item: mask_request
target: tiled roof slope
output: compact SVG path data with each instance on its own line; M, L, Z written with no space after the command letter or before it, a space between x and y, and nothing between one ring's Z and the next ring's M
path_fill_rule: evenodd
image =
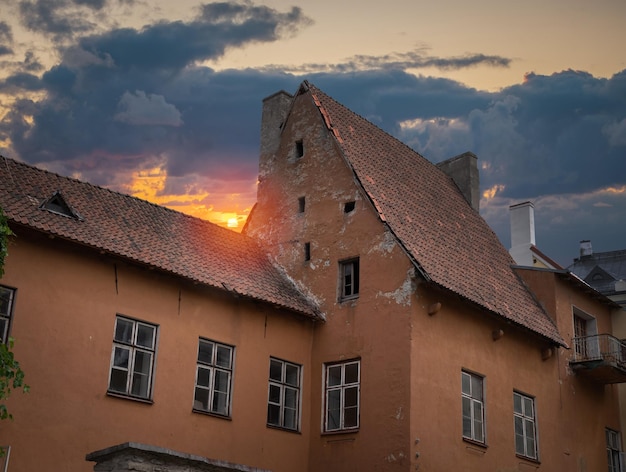
M559 344L565 344L554 324L512 270L513 260L486 222L467 202L452 179L430 162L401 142L331 98L311 84L304 82L299 93L310 93L355 175L383 220L431 281L485 308L491 312Z
M0 159L0 206L9 220L27 227L142 264L150 266L195 282L282 307L316 319L321 318L314 305L271 263L266 255L251 238L208 222L136 198L42 170L4 157ZM41 204L58 192L79 218L72 218L41 209Z

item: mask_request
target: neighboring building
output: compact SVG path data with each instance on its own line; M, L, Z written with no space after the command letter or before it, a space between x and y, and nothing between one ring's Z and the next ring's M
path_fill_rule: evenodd
M587 356L597 345L574 340L578 322L608 334L613 303L565 271L519 268L479 214L477 157L467 152L437 166L305 81L294 96L282 91L263 101L258 201L241 235L148 203L5 159L0 168L0 202L16 234L1 283L13 298L7 317L32 393L14 396L9 401L16 420L0 430L0 443L12 444L10 472L55 468L72 472L91 470L84 454L94 461L116 460L126 466L114 470L163 470L162 456L201 465L198 470L350 471L529 470L603 471L617 450L606 447L620 437L616 382L626 382L626 371L593 369Z
M615 337L621 340L622 361L626 364L626 250L622 250L594 253L591 240L581 240L580 245L580 254L568 268L572 272L582 279L592 287L619 305L622 309L613 313L613 333ZM626 385L619 385L621 430L626 431ZM626 451L626 437L622 434L622 448Z

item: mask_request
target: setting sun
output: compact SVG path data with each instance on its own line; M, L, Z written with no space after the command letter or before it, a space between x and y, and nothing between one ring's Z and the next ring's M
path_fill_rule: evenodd
M227 227L231 228L235 228L238 226L238 222L237 218L229 218L227 222Z

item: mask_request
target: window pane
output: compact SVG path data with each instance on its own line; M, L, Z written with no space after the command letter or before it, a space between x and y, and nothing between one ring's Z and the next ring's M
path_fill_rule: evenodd
M268 398L269 402L273 403L280 404L281 396L281 388L278 386L274 385L270 385L269 388L269 393Z
M13 292L14 291L5 287L0 287L0 314L4 315L8 317L10 315L10 311Z
M516 393L514 393L514 412L517 413L522 414L522 399L520 395Z
M333 366L328 368L328 372L327 385L330 386L336 386L341 384L341 375L342 367L340 366Z
M137 339L136 343L138 346L145 347L150 349L154 349L154 339L155 329L154 327L139 323L137 327Z
M524 398L524 415L530 417L534 417L533 408L533 403L531 398L525 397Z
M275 360L270 360L270 379L273 380L280 382L282 381L282 369L283 363L279 361Z
M127 383L127 371L113 368L111 370L109 389L117 392L126 393Z
M208 342L200 339L199 344L198 357L198 361L204 363L208 364L212 364L213 347L213 343Z
M346 408L344 412L344 428L350 428L358 426L358 408L354 407Z
M471 395L474 399L483 401L482 400L482 378L474 375L472 376L471 377L471 388L472 390Z
M345 384L354 383L358 382L359 378L359 363L352 363L350 364L346 364L345 369Z
M150 373L151 367L152 354L147 352L143 351L136 350L134 367L133 371L136 373L140 373L144 375L148 375Z
M196 387L195 391L194 402L194 408L206 411L208 411L209 407L209 391L208 389Z
M297 419L296 410L294 409L288 408L284 410L284 417L283 423L284 428L297 429Z
M214 390L221 392L229 392L230 374L224 371L216 370L214 374L215 379Z
M284 393L285 397L284 398L284 404L285 408L289 408L293 409L297 408L297 404L298 394L297 390L290 388L286 387Z
M471 395L471 379L470 375L464 372L462 372L462 393L463 393L467 395Z
M148 395L149 380L149 376L141 373L134 373L132 379L131 394L142 397L147 397Z
M197 378L196 382L198 386L206 387L210 387L211 385L211 370L206 368L198 367L197 372Z
M116 322L115 337L115 341L127 343L129 344L132 343L132 335L133 327L134 323L128 320L117 318Z
M0 342L6 343L8 338L7 334L8 328L8 320L9 319L0 317Z
M220 367L224 367L230 369L231 367L231 348L229 347L218 345L217 348L217 352L216 365Z
M226 415L228 414L227 407L227 394L220 392L214 392L213 403L213 407L212 411L221 414Z
M268 424L279 426L280 426L280 407L277 405L272 404L268 404L268 416L267 420Z
M535 446L535 442L533 437L529 436L526 441L526 455L529 457L535 458L536 456Z
M328 391L327 398L327 429L331 430L340 428L340 390L332 390Z
M356 387L345 388L344 405L346 407L354 407L358 405L358 388Z
M117 347L117 345L114 349L115 354L114 355L113 366L121 368L128 369L128 365L130 350L125 348Z
M300 371L299 367L291 364L286 364L285 381L286 384L294 386L299 386L299 371Z

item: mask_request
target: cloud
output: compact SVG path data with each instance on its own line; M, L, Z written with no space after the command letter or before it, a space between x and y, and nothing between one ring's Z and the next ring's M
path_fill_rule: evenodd
M13 41L13 36L11 27L8 23L4 21L0 21L0 55L8 55L13 53L12 47Z
M142 91L137 91L134 95L125 91L118 104L118 108L122 110L114 116L114 120L133 125L150 125L173 126L177 127L182 125L181 115L174 105L167 103L162 95L151 94L149 95Z
M83 37L78 42L78 47L88 53L105 60L111 60L116 67L122 69L164 70L177 71L196 62L220 58L227 48L240 47L248 43L277 41L281 36L281 32L288 30L292 32L310 23L309 19L295 6L286 14L264 6L257 6L249 2L243 3L219 2L203 6L197 18L191 22L175 21L161 21L138 30L133 28L115 29L102 34Z
M80 2L73 3L69 0L23 0L19 2L19 13L21 22L27 29L32 31L52 35L57 42L63 38L70 37L78 33L83 33L92 30L95 26L94 22L89 21L85 15L81 13ZM90 3L86 2L82 5Z

